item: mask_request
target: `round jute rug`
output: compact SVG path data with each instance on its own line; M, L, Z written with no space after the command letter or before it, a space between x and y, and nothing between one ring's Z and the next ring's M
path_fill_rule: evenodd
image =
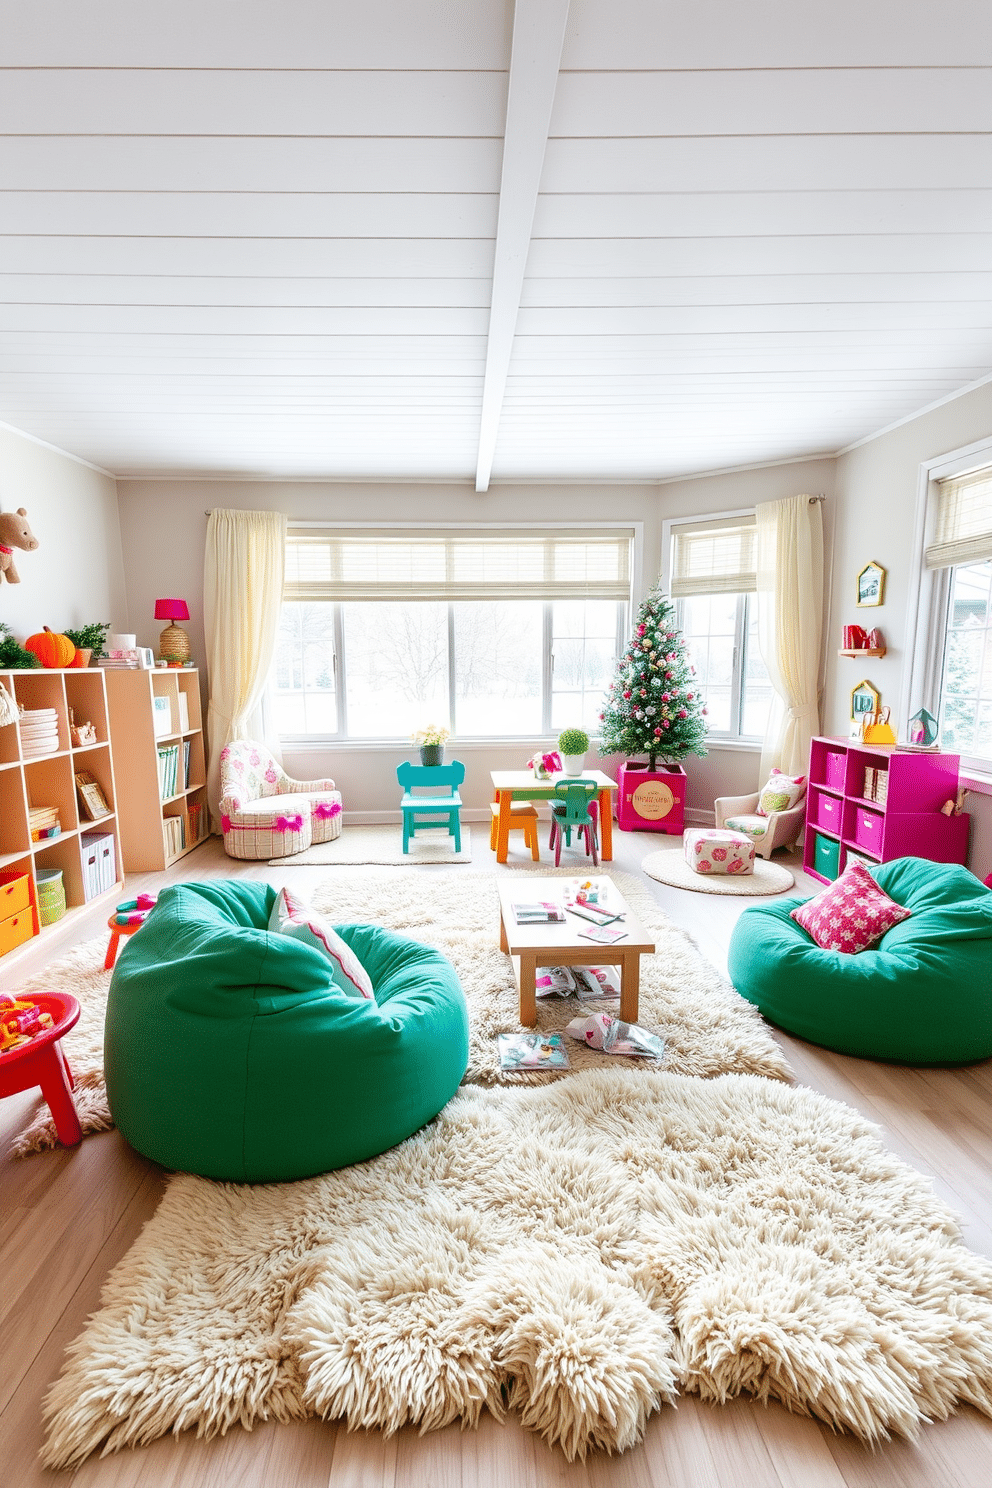
M793 872L779 864L768 862L759 857L755 858L753 875L708 875L695 872L684 860L681 848L658 851L648 855L641 863L642 870L653 879L678 888L713 894L760 896L780 893L795 884Z

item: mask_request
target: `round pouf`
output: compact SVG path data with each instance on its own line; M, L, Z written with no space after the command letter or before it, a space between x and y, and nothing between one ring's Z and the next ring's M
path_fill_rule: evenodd
M346 996L331 981L323 954L298 940L266 930L276 891L268 885L239 881L177 884L163 890L141 931L122 948L111 982L106 1019L105 1064L109 1103L116 1125L135 1149L165 1166L236 1183L298 1179L367 1159L405 1139L438 1113L457 1089L468 1061L468 1017L464 996L452 965L436 950L372 925L335 926L363 963L374 985L375 1001Z
M734 987L776 1025L812 1043L847 1054L920 1066L972 1062L992 1055L992 1001L988 994L992 946L992 894L965 867L902 857L872 869L878 884L893 900L911 910L911 916L887 932L877 946L853 955L821 949L789 915L801 899L792 898L745 909L732 932L728 955L728 970Z

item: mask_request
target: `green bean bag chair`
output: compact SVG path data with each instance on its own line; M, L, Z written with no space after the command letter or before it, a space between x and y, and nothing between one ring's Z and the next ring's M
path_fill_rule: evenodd
M370 924L334 927L363 963L374 985L375 1001L348 995L333 983L326 958L309 944L266 930L277 891L267 885L243 881L174 884L163 891L139 933L131 937L117 961L109 993L105 1037L105 1067L109 1104L115 1123L132 1147L165 1166L237 1183L297 1179L367 1159L405 1139L437 1114L457 1089L468 1059L468 1019L464 996L452 965L438 951Z
M842 1053L914 1065L958 1064L988 1058L992 1052L992 892L962 866L903 857L871 869L880 887L897 903L911 910L911 916L889 930L875 946L854 955L821 949L789 915L801 899L791 898L751 907L742 913L732 934L728 954L728 971L735 988L774 1024L810 1042Z

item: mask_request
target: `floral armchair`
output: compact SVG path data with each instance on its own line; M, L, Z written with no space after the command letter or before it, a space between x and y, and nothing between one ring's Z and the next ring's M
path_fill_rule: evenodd
M258 860L286 856L340 836L342 821L341 794L335 790L333 778L304 782L290 778L264 747L250 740L229 743L220 754L221 794L220 808L225 851L233 858Z

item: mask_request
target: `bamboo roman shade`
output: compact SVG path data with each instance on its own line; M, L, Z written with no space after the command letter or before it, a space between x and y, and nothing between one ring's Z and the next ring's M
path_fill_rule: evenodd
M673 559L671 593L674 598L711 594L756 592L756 529L753 515L679 526L672 529Z
M936 521L933 540L925 549L925 562L928 569L941 568L992 559L992 466L963 475L950 477L937 482Z
M329 528L291 527L287 536L285 600L294 601L474 600L583 598L630 599L630 553L633 533L629 530L567 529L541 531L534 529L345 531Z

